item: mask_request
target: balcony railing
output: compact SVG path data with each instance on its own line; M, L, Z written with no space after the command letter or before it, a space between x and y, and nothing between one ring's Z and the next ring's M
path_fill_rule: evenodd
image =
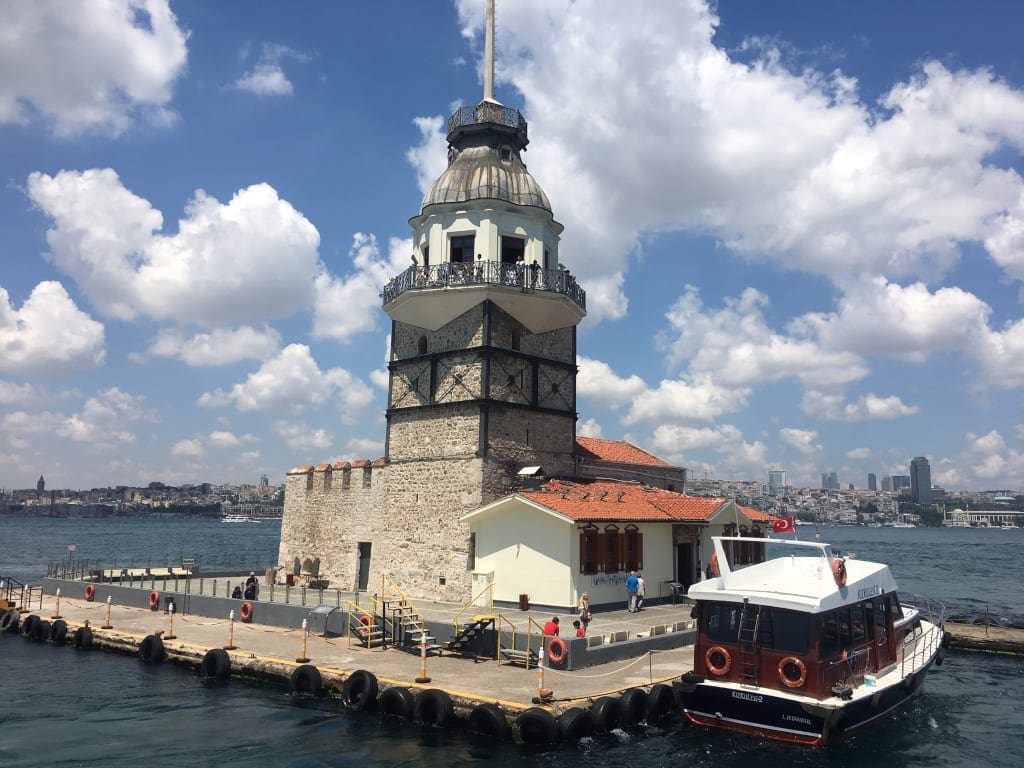
M500 105L487 102L483 102L474 106L465 106L458 109L449 117L447 127L449 137L458 128L471 125L487 123L504 126L521 132L524 141L527 137L528 127L526 121L518 110Z
M481 261L474 263L444 263L427 267L412 266L388 282L381 293L384 307L409 290L432 289L486 284L520 289L524 291L547 291L565 295L582 309L586 311L586 293L567 270L557 269L546 269L521 263L513 264L502 264Z

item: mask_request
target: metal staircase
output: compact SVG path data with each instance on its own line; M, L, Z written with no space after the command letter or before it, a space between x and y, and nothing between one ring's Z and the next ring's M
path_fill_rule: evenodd
M493 634L489 637L484 633L495 627L495 617L482 615L473 617L471 621L461 625L445 644L445 650L476 660L480 658L492 659L496 657L496 641Z
M397 583L387 573L381 573L381 596L374 598L375 612L379 615L383 634L383 641L398 649L419 653L425 643L427 655L440 654L444 649L429 632L424 616Z
M755 686L759 686L759 648L758 639L760 628L760 606L751 605L745 599L740 619L738 634L740 672L739 676L740 682Z
M0 612L5 612L9 610L16 610L20 612L33 611L32 605L37 605L40 611L42 606L43 589L41 585L27 585L13 578L0 576Z

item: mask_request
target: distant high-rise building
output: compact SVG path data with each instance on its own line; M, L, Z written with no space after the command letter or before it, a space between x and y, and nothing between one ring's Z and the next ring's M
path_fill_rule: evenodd
M897 492L904 488L911 489L911 479L909 475L893 475L891 479L892 481L892 491Z
M884 475L882 481L882 491L890 492L894 490L892 477L888 475Z
M869 473L867 479L867 485L869 491L877 491L877 479L875 473Z
M770 497L778 497L784 495L786 484L786 474L784 470L769 470L768 475L768 492Z
M41 495L45 490L45 482L44 478L41 474L37 482L37 493Z
M838 490L840 487L836 471L829 474L829 483L828 488Z
M932 504L930 466L926 457L920 456L913 459L910 464L911 496L917 504L928 505Z

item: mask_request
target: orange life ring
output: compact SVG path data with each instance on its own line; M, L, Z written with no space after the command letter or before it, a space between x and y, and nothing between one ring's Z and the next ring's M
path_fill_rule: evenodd
M718 559L717 552L713 552L710 559L709 566L709 570L712 577L720 576L720 568Z
M253 613L253 605L249 602L243 602L240 607L240 616L243 621L248 622L252 619Z
M832 572L836 583L838 587L844 587L847 582L847 572L845 566L845 561L837 558L832 561Z
M93 601L95 593L95 585L89 584L85 587L84 596L86 601Z
M727 650L720 646L713 646L706 651L705 658L708 671L717 676L723 676L727 675L731 668L732 659L730 654ZM723 662L719 665L715 663L714 658L716 655L720 655Z
M156 610L158 608L160 600L160 593L155 590L150 593L148 600L149 606L152 610Z
M803 687L806 682L807 676L807 669L805 663L800 659L794 656L790 656L782 659L778 665L778 673L781 683L786 687L795 689ZM799 672L799 677L795 679L786 674L786 669L791 665L795 666Z
M548 646L548 655L549 659L552 664L560 664L565 661L567 654L567 645L561 638L555 637L550 642Z

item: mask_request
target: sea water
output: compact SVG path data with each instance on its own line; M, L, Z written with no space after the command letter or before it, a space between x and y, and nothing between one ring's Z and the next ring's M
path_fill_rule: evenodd
M208 683L178 665L143 665L130 656L37 644L11 634L0 636L0 766L218 766L431 766L552 766L714 768L764 766L1021 766L1024 760L1024 658L951 653L943 666L930 671L923 693L886 720L832 748L808 749L674 722L663 728L642 726L547 750L483 743L457 731L445 732L346 711L335 699L311 700L289 696L280 689L237 682ZM915 592L948 601L955 611L1010 622L1024 619L1024 602L1018 593L1024 577L1018 554L1024 530L846 528L821 528L822 539L849 553L890 564L903 594ZM77 544L76 557L103 558L205 556L225 547L253 552L276 566L278 523L227 525L216 521L70 520L0 518L0 574L34 582L46 574L46 561L67 557L67 543ZM803 525L798 534L805 539L815 534Z

